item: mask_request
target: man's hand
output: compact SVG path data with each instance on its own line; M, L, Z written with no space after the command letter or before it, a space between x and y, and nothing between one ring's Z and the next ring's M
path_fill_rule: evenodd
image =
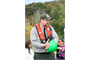
M47 49L49 48L49 39L48 39L44 46L46 50Z

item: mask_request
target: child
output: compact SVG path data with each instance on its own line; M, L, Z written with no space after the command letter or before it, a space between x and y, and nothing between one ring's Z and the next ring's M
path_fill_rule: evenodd
M65 60L65 46L63 45L64 43L63 39L61 37L58 42L60 44L58 45L57 46L57 51L56 56L56 60Z
M25 43L25 60L34 60L34 56L33 58L34 54L31 48L31 41L29 40L28 39Z

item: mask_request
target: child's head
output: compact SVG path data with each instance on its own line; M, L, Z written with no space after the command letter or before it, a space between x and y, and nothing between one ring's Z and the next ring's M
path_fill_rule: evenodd
M58 42L60 46L62 46L64 42L65 41L61 38L60 37Z
M25 48L31 48L31 41L29 40L28 39L25 43Z

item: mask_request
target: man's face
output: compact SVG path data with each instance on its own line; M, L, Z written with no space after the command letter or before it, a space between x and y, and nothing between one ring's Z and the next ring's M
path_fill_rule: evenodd
M49 24L49 20L45 20L45 19L41 22L45 25L43 26L48 26Z

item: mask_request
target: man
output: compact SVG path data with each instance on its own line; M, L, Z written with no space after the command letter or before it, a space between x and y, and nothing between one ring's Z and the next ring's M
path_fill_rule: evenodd
M30 37L31 39L31 43L34 48L34 53L35 51L34 58L36 60L46 60L44 59L48 60L52 59L50 60L55 60L55 54L53 52L49 53L46 52L46 51L49 47L49 41L52 39L54 39L56 43L57 43L59 39L55 31L52 26L49 25L49 20L52 20L49 16L48 14L42 14L40 18L40 23L35 25L35 26L36 27L32 28Z

